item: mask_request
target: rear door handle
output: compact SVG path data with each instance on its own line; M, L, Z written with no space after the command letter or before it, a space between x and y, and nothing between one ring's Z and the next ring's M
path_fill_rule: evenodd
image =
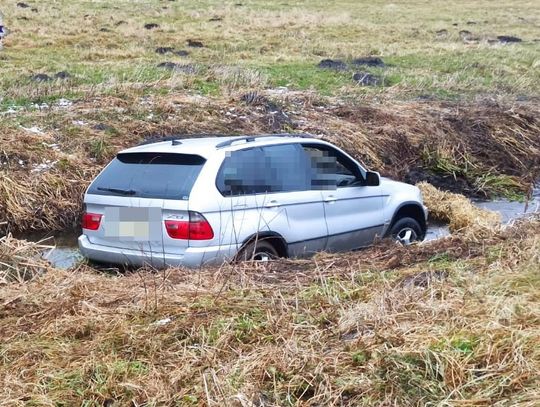
M275 200L272 200L270 201L263 206L266 208L273 208L278 207L280 206L279 202Z
M324 198L324 202L331 203L335 202L336 200L337 202L337 198L335 196L331 195L328 196Z

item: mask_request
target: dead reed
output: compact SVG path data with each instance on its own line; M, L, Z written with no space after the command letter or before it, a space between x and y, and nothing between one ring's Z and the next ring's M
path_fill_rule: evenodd
M540 333L537 286L540 261L539 219L532 219L497 232L483 242L461 238L405 248L384 245L349 255L321 255L311 260L207 269L197 271L178 269L156 273L149 270L123 275L101 274L84 266L72 271L52 270L29 282L11 283L0 288L0 331L2 363L0 367L0 400L2 405L49 405L57 403L97 405L220 405L224 406L407 405L513 405L533 406L538 400L540 357L537 345Z

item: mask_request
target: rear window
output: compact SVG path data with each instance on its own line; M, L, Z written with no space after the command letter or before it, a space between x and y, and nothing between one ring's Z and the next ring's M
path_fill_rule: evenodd
M195 155L168 153L124 153L117 156L92 183L88 191L89 194L153 198L187 200L194 184L205 162L205 158Z

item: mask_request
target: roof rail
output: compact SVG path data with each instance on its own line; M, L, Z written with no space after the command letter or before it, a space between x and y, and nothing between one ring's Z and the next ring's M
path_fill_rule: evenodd
M182 142L179 136L169 136L165 137L162 137L152 138L145 140L137 145L138 146L146 145L160 142L171 141L172 146L173 145L178 145L182 144Z
M216 145L216 149L217 149L229 146L238 141L244 141L247 143L256 141L257 139L271 137L287 137L296 138L294 137L303 138L312 138L313 136L309 134L297 134L282 133L278 134L270 134L254 135L242 136L234 138L221 142Z
M137 146L147 145L150 144L167 141L171 141L173 145L178 145L182 144L184 140L201 138L208 137L220 137L231 136L226 134L216 133L186 133L182 134L179 134L161 137L157 136L155 137L151 137L137 144Z

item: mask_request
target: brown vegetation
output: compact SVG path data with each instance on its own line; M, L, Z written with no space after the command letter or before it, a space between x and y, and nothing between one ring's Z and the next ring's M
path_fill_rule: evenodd
M460 236L406 248L389 243L347 255L320 255L309 261L282 261L264 265L245 264L197 271L176 269L160 273L142 270L126 275L103 275L83 266L71 271L52 270L31 281L8 284L0 288L0 405L52 405L57 403L95 405L220 405L224 406L339 405L512 405L533 406L539 399L539 355L538 270L540 266L540 224L537 218L497 232L480 243Z
M117 151L149 138L177 134L190 137L205 133L238 134L255 134L279 131L308 132L333 142L349 151L371 168L397 179L415 182L425 180L439 187L468 194L524 194L540 171L540 116L534 105L476 105L420 102L348 105L331 98L322 99L306 93L289 93L281 96L268 93L255 97L256 103L246 104L238 94L231 99L209 99L201 97L177 96L138 98L131 94L133 104L113 97L82 101L62 110L52 108L43 112L27 112L27 118L44 130L42 135L8 127L0 134L2 154L5 162L0 175L0 219L5 219L8 230L61 230L76 227L84 190L93 177ZM143 114L153 120L138 120ZM49 128L51 122L55 122L56 129ZM99 114L93 109L99 106Z

